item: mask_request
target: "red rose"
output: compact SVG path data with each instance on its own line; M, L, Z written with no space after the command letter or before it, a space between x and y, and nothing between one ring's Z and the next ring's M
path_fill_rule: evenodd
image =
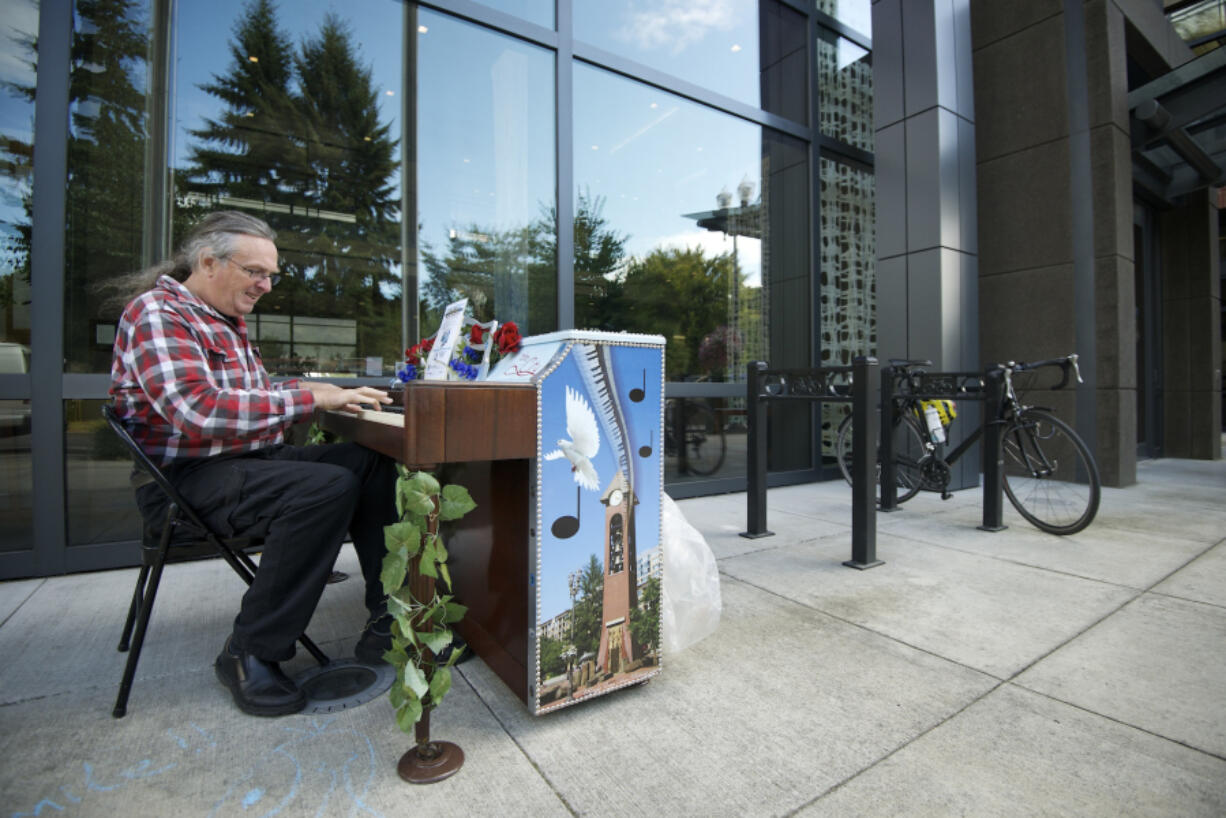
M517 326L514 322L505 322L498 330L495 334L495 340L497 341L499 353L503 355L516 351L520 348L522 339Z
M484 334L484 329L479 325L474 323L470 335L470 344L481 344Z
M428 353L431 351L434 344L434 338L428 338L420 342L420 349L422 353Z

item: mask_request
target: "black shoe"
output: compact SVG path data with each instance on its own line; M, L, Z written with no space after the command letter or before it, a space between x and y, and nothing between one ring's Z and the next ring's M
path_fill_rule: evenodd
M232 639L228 639L225 647L215 662L215 672L221 683L229 688L236 704L242 711L251 715L266 716L286 715L303 711L307 702L306 696L289 677L284 674L276 662L266 662L235 648Z
M375 619L368 621L354 649L355 658L368 665L378 665L387 664L382 655L392 647L391 627L394 620L391 614L385 613Z
M360 661L369 665L377 665L386 664L383 654L392 647L391 625L394 620L391 614L385 614L376 619L368 621L354 649L355 657ZM470 658L471 652L467 647L467 643L457 634L453 634L452 642L435 656L435 660L440 664L445 664L453 652L463 650L456 664Z

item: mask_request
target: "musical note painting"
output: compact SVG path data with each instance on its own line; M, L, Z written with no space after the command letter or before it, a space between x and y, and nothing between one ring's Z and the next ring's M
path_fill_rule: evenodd
M538 543L536 712L544 712L647 679L659 671L661 640L661 574L660 511L662 487L663 339L659 337L577 331L554 349L550 364L539 373ZM531 351L531 339L525 339L525 351Z

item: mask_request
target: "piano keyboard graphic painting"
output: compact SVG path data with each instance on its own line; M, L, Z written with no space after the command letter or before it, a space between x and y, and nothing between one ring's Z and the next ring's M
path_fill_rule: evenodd
M662 557L660 538L660 501L662 489L663 337L572 330L527 338L519 354L498 363L489 380L530 381L538 385L538 447L534 545L536 554L535 696L536 712L542 713L648 679L660 670Z

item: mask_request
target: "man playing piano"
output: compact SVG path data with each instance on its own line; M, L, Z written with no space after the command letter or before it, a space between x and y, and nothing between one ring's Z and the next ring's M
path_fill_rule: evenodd
M261 535L265 542L254 582L244 595L230 635L215 663L216 674L244 713L272 716L298 712L307 704L303 693L277 664L293 656L295 640L307 627L347 533L351 534L365 581L365 603L371 615L354 650L360 660L377 663L390 644L390 621L379 577L383 552L383 527L396 519L394 496L395 467L390 459L352 443L301 447L284 444L285 428L310 418L316 408L354 412L392 402L383 391L370 387L344 388L321 382L295 381L273 384L248 338L245 318L279 279L275 234L264 221L234 210L210 214L189 234L176 258L158 267L156 284L126 306L115 337L111 392L117 411L136 440L207 523L223 536ZM152 484L137 488L137 502L147 520L164 520L165 500Z

